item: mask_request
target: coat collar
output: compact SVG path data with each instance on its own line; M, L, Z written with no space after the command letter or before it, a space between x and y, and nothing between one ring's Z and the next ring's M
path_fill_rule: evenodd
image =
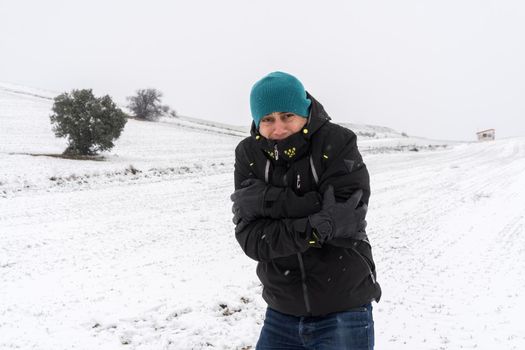
M274 161L281 162L290 161L298 158L307 152L311 137L327 122L331 119L326 112L321 104L307 92L307 96L311 101L310 110L308 120L303 129L283 140L276 141L267 139L260 135L256 127L254 122L252 122L251 129L251 136L263 151L268 158Z

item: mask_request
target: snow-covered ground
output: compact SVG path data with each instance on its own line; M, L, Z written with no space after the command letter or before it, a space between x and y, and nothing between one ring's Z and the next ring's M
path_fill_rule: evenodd
M66 143L53 137L49 121L52 93L0 84L0 349L250 349L256 342L265 308L255 270L255 263L243 254L234 238L229 197L233 187L233 149L242 137L242 129L200 122L190 118L152 123L130 120L115 148L104 155L105 161L77 161L30 154L62 153ZM384 297L375 305L376 349L525 349L525 324L521 319L525 304L525 137L485 143L453 143L392 136L358 140L371 175L372 194L367 221Z

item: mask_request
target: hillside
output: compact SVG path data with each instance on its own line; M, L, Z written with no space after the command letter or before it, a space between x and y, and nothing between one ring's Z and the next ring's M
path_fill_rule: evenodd
M243 138L248 136L249 119L245 127L235 126L182 116L175 118L164 117L158 122L149 122L130 119L115 147L109 152L103 153L104 162L78 161L49 157L45 155L60 155L66 147L66 140L54 137L49 119L52 98L59 93L11 84L0 83L0 160L3 166L0 170L0 196L10 196L20 191L57 190L73 187L89 187L97 184L121 182L131 178L140 182L160 181L187 172L230 172L233 166L232 156L235 145ZM446 148L454 143L414 137L405 137L389 128L351 124L352 130L358 134L358 144L363 154Z
M41 91L0 88L0 306L0 349L253 349L266 307L260 296L261 288L255 273L255 262L245 256L233 236L229 196L233 188L233 150L244 134L242 129L185 118L157 123L130 120L116 147L104 155L105 161L79 161L34 155L61 152L66 145L51 134L48 118L51 101ZM455 144L389 135L389 137L358 141L371 176L372 192L367 221L383 297L374 307L377 349L397 350L474 349L525 349L525 327L520 318L525 302L525 137L482 143ZM419 152L408 151L408 147L420 147Z

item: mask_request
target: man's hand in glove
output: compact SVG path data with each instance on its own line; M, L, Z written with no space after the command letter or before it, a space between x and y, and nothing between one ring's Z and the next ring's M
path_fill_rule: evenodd
M362 190L357 190L346 202L336 203L334 193L333 187L329 186L323 196L322 210L315 214L309 216L309 222L318 238L321 243L334 239L343 238L351 238L358 239L362 235L358 232L365 230L366 224L365 220L367 209L366 203L358 207L363 193Z
M264 181L256 179L246 179L241 184L241 188L235 191L229 198L234 202L232 209L233 214L234 212L234 221L240 221L240 219L252 220L253 218L264 216L264 199L267 189L267 185Z

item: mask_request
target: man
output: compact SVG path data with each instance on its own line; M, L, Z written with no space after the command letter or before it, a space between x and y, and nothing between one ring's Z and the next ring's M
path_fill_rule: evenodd
M353 349L374 349L374 333L371 301L379 301L381 295L369 242L365 231L366 223L365 219L370 192L368 172L356 145L356 136L352 131L332 123L322 105L306 92L301 82L293 76L282 72L274 72L264 77L253 86L250 96L250 104L253 121L250 136L240 142L235 151L235 191L232 196L236 238L246 254L258 262L257 273L263 285L263 298L269 305L256 349Z

